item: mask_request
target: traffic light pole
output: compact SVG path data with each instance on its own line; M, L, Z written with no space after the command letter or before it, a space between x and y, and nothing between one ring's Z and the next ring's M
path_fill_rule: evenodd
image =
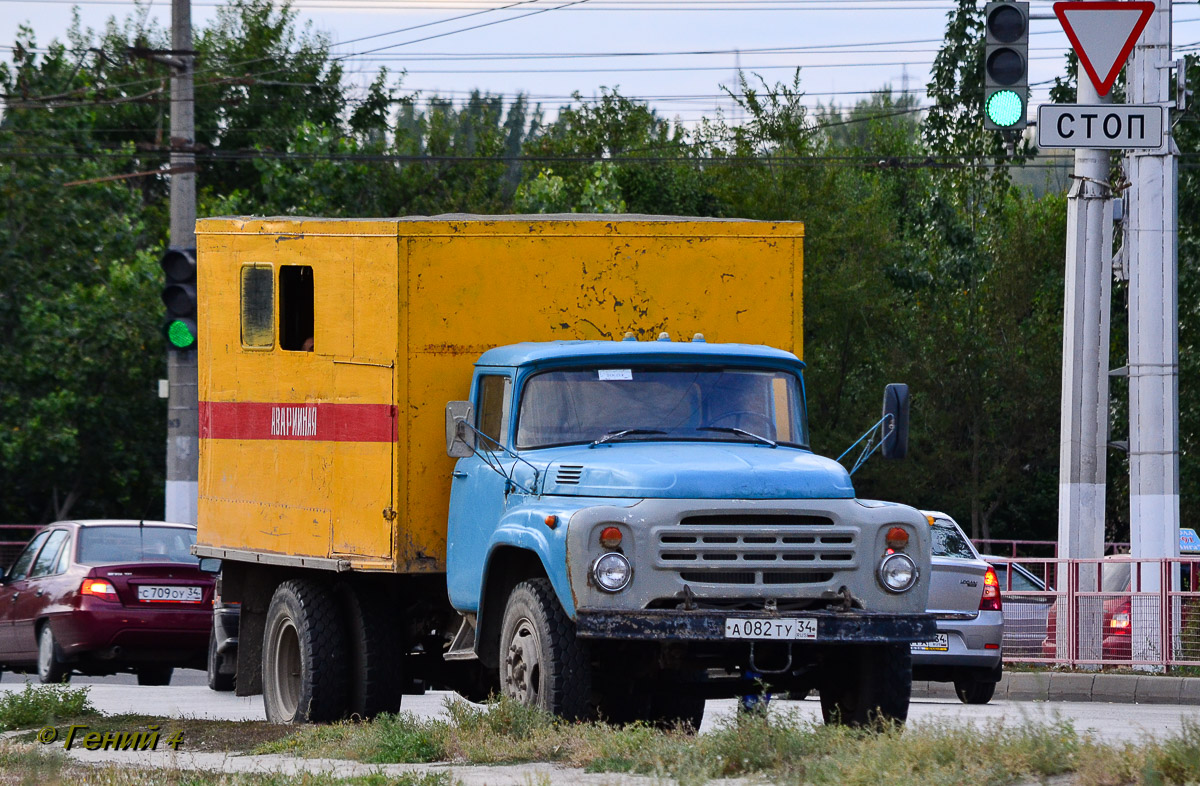
M1073 183L1068 197L1060 448L1059 522L1059 558L1098 558L1103 556L1106 490L1106 452L1108 428L1110 321L1110 300L1112 273L1112 191L1109 182L1109 154L1106 150L1078 148L1075 153ZM1101 659L1101 609L1081 602L1076 623L1079 659ZM1105 104L1081 67L1077 67L1078 104ZM1082 592L1098 591L1097 570L1084 568L1080 570L1078 590ZM1067 658L1069 625L1058 625L1058 652Z
M1130 152L1126 160L1130 207L1125 246L1128 252L1129 290L1129 385L1130 537L1132 556L1146 559L1178 557L1179 551L1178 309L1177 272L1178 152L1166 123L1166 144L1162 149ZM1127 73L1129 103L1166 105L1170 100L1170 70L1172 55L1170 0L1157 0L1156 9L1134 51ZM1132 658L1161 661L1165 650L1156 602L1141 610L1136 599L1132 611ZM1161 588L1158 571L1143 570L1141 591L1156 592Z
M175 173L170 176L170 245L176 248L195 249L196 192L194 165L194 100L192 38L190 8L190 0L172 0L172 48L176 62L171 80L170 139L171 145L170 164ZM165 521L196 523L197 517L199 435L196 349L168 352L168 405Z

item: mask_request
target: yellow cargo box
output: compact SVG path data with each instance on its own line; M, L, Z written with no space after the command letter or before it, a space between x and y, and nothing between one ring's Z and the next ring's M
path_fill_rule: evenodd
M400 573L436 573L445 571L447 510L453 459L446 457L444 416L446 402L467 397L474 360L488 348L526 341L653 338L664 332L677 341L702 332L709 341L765 344L802 354L802 224L639 216L447 216L395 219L215 218L198 221L200 453L198 541L202 552L246 561Z

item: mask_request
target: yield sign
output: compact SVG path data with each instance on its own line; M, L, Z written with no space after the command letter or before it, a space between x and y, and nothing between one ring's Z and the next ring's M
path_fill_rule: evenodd
M1056 2L1053 7L1081 63L1101 97L1108 94L1140 35L1146 26L1155 9L1155 3L1148 0L1118 1L1103 1L1073 0L1068 2Z

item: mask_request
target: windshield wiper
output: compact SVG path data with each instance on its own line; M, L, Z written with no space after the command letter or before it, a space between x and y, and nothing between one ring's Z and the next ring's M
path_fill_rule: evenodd
M592 442L588 447L594 447L600 444L622 438L631 435L662 435L668 433L664 431L651 429L630 428L621 430L611 431L600 438Z
M698 431L708 431L730 433L741 435L754 439L773 448L778 447L776 442L764 436L736 427L701 427L696 429Z

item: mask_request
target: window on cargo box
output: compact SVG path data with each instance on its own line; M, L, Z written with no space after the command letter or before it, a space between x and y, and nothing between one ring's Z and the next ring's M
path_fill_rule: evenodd
M476 427L481 432L499 443L503 436L502 432L508 409L508 393L511 383L510 377L498 375L486 375L480 377L479 388L479 404Z
M273 271L271 266L263 264L245 265L241 269L241 341L244 346L260 348L271 348L274 343L274 314Z
M314 351L314 282L312 266L281 266L279 274L280 304L280 345L282 349L290 351Z

